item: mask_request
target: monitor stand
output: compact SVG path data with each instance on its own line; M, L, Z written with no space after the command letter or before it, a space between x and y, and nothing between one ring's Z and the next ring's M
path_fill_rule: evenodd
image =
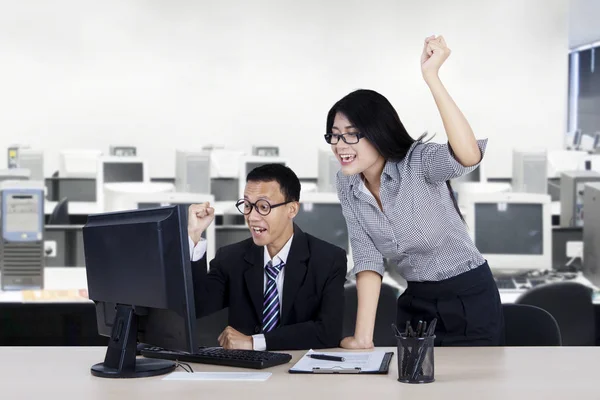
M104 362L96 364L91 367L91 373L95 376L107 378L135 378L155 376L169 373L176 369L176 363L169 361L156 359L136 358L138 325L138 316L132 306L122 305L117 305L116 314Z

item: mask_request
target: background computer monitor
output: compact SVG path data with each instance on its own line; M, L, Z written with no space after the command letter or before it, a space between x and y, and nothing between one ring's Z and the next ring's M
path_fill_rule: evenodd
M83 231L86 270L89 298L96 303L98 332L111 337L104 362L93 366L91 371L93 375L104 377L143 377L171 372L175 367L174 363L160 360L136 358L137 340L164 348L192 353L197 349L195 336L196 326L194 292L187 234L186 209L182 206L90 215Z
M249 172L255 168L267 164L276 164L287 165L288 163L286 159L278 157L262 156L245 156L240 158L240 168L238 198L239 199L243 198L246 182L246 178Z
M57 201L66 197L71 202L96 202L97 195L96 194L96 183L95 179L85 178L50 178L50 181L53 187L53 196L52 200Z
M96 178L96 190L97 202L100 210L104 210L104 185L107 183L133 183L140 182L149 183L148 169L145 161L137 157L124 157L111 156L107 157L102 157L98 158L98 162Z
M496 273L536 270L547 270L552 268L552 248L551 201L549 195L524 193L501 192L503 193L479 193L471 195L466 207L465 219L471 235L478 249L489 264L491 269Z
M348 261L351 262L351 248L349 242L349 236L346 223L337 194L333 193L320 193L301 193L300 208L298 213L294 219L294 221L303 231L323 240L335 245L345 250L348 254Z
M170 191L164 192L133 192L126 189L119 191L119 185L111 184L113 185L106 185L105 211L110 212L130 210L146 208L152 208L176 205L182 205L187 212L189 205L207 202L214 205L214 198L211 194L190 193L186 193ZM206 230L203 236L207 241L207 260L209 261L214 258L216 246L215 231L215 222L213 221ZM170 185L172 184L162 183L159 185Z
M176 174L175 179L176 190L179 192L198 193L211 193L211 173L210 171L211 159L209 151L194 152L177 150L175 160L175 170Z

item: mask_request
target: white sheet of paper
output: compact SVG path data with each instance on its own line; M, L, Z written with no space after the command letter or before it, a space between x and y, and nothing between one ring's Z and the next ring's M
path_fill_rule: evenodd
M269 372L196 372L192 373L184 372L174 372L162 378L165 380L173 380L196 381L258 381L256 382L266 381L273 374Z
M359 368L364 372L379 371L382 362L385 355L385 351L359 352L316 352L311 349L307 352L305 356L296 363L290 370L295 371L311 372L315 368L330 368L337 367L345 369L350 369ZM321 360L310 358L309 355L314 353L342 357L346 360L342 362Z

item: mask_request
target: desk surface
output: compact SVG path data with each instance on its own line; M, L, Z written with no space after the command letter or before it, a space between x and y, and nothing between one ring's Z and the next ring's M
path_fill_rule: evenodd
M91 365L103 361L106 347L6 347L0 349L0 372L3 398L34 398L57 394L68 394L70 398L105 398L118 399L141 398L146 399L172 397L175 393L178 398L232 399L261 400L265 398L296 399L326 398L347 400L354 399L366 400L375 396L382 399L496 399L507 400L542 398L553 399L576 398L591 398L597 394L597 371L595 367L600 356L600 347L510 348L435 348L435 382L424 385L403 384L397 381L397 356L393 358L388 375L297 375L286 372L304 352L291 352L294 357L291 363L265 370L274 374L265 382L226 382L162 381L163 376L149 378L116 380L93 377L90 373ZM247 371L242 369L196 364L191 364L196 372Z

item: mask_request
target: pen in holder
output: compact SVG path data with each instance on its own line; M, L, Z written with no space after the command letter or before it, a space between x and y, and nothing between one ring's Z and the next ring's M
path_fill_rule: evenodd
M397 341L398 381L405 383L429 383L434 381L434 342L435 336L432 329L425 334L418 326L415 332L407 327L407 332L401 333L396 330L395 334ZM436 322L432 323L433 329Z

